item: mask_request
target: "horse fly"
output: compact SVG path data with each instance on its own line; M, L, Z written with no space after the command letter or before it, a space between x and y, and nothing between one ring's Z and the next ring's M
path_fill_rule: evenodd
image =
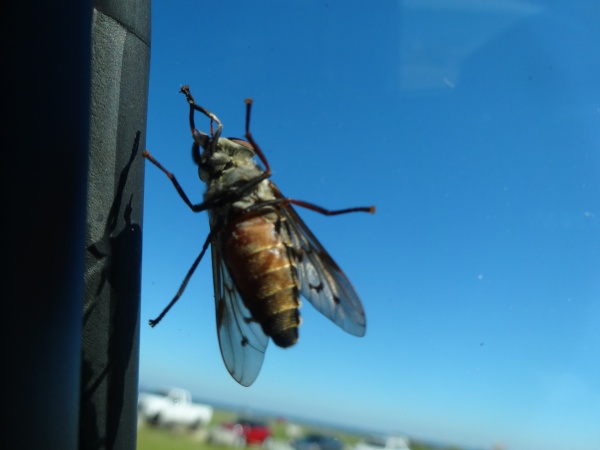
M151 326L157 325L182 294L188 282L206 251L211 246L218 335L222 357L229 372L236 381L245 386L251 385L259 373L269 339L282 348L293 346L298 339L300 295L307 299L315 308L348 333L357 336L365 335L366 321L362 304L349 280L298 215L292 205L307 208L325 215L365 212L374 213L375 207L358 207L339 210L327 210L311 203L284 197L274 183L270 181L271 170L267 160L249 130L252 100L246 99L246 140L221 137L222 125L217 116L196 103L187 85L180 89L190 105L189 120L193 139L192 154L202 181L207 185L203 203L193 204L179 184L175 176L167 170L146 150L143 155L169 177L184 202L195 212L208 211L210 230L202 249L187 274L177 294L157 318L149 322ZM196 129L194 119L196 110L210 119L210 135ZM261 161L263 168L254 160L255 155Z

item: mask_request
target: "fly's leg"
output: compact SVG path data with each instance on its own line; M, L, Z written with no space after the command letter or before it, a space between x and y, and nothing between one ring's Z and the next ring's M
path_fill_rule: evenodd
M261 209L267 206L274 206L280 208L292 204L308 209L309 209L324 215L329 216L337 215L356 212L365 212L373 214L376 210L375 206L363 207L357 207L335 210L329 210L314 204L305 201L282 197L277 199L260 202L253 205L246 210L248 212Z
M213 232L211 231L207 237L202 249L199 255L194 262L190 268L179 289L174 297L170 302L164 309L156 318L149 321L150 326L153 327L157 325L174 305L183 293L188 283L210 244Z
M218 196L198 204L192 204L188 197L174 175L162 166L146 149L142 155L160 169L171 181L182 199L193 212L199 212L224 205L237 200L248 194L260 183L271 176L271 168L264 154L250 132L250 124L252 99L245 99L246 109L245 136L260 160L264 166L264 172L257 177L239 186L234 187ZM216 115L196 103L191 93L188 85L184 85L181 89L190 106L190 114L189 118L192 135L195 139L200 133L195 127L194 112L199 111L211 119L211 132L210 145L213 152L221 133L222 125ZM308 202L287 198L281 198L255 205L258 207L270 204L284 206L288 204L294 204L329 216L354 212L364 212L375 213L375 207L357 207L338 210L329 210ZM213 121L217 123L217 130L213 135L212 126ZM196 141L195 146L199 145Z
M198 111L205 115L211 119L210 131L215 145L221 133L222 128L222 124L215 114L209 111L196 103L191 93L188 85L184 85L180 90L185 95L190 107L190 117L189 117L191 132L193 136L197 136L198 132L195 126L194 117L194 111ZM270 166L264 154L250 133L250 123L252 99L246 99L246 120L245 124L246 128L245 136L253 147L256 154L265 167L266 178L270 177L271 171ZM217 130L213 135L212 125L213 121L217 123Z
M376 209L374 205L367 207L355 207L337 210L328 210L317 205L307 202L299 200L292 199L286 198L288 199L284 199L283 204L288 203L294 204L298 206L306 208L322 214L328 216L350 213L355 212L365 212L369 213L374 214Z
M248 193L261 182L271 176L271 169L269 164L261 149L253 138L250 132L250 122L252 99L246 99L246 136L248 140L253 147L256 154L264 165L265 169L263 173L257 177L218 196L204 202L197 204L193 204L177 180L174 174L165 169L146 149L142 155L161 170L171 181L182 199L193 212L200 212L232 202L244 196ZM213 151L221 133L222 125L216 115L196 103L187 84L181 88L181 92L185 95L190 107L190 114L189 118L191 131L194 138L200 134L195 126L194 117L194 112L199 111L211 119L211 146ZM212 122L217 122L217 131L212 135Z
M165 168L150 154L148 150L145 150L141 155L148 160L166 174L173 184L180 196L183 200L193 212L200 212L207 209L211 206L206 204L205 202L198 204L193 204L189 199L187 195L177 180L174 174L170 172Z
M284 206L287 204L294 204L320 213L328 216L356 212L362 212L375 213L375 206L350 208L339 210L329 210L308 202L286 198L281 198L255 205L258 208L267 204L271 203L271 204ZM247 106L246 115L246 138L254 148L255 152L265 167L265 173L270 175L271 170L267 160L259 146L254 139L250 131L250 122L252 99L246 99L245 102Z
M251 113L252 99L249 98L245 100L246 106L246 128L245 135L248 141L253 147L256 154L259 158L263 164L265 168L265 173L271 174L270 166L267 160L259 146L256 142L251 134L250 129L250 119Z
M229 189L228 191L203 202L198 204L193 204L189 199L187 195L177 180L174 174L169 171L165 168L152 156L147 149L141 155L161 170L169 178L182 199L193 212L200 212L224 205L235 201L249 193L253 188L261 182L269 177L270 173L264 172L257 177L247 182L240 186Z
M203 107L197 104L194 99L190 92L189 85L185 85L181 87L180 92L184 94L190 106L190 111L189 120L190 124L191 132L194 137L198 135L199 133L195 126L194 111L198 111L205 115L211 119L210 126L210 132L216 144L216 142L220 136L222 128L222 124L215 114L209 111ZM213 133L213 122L217 122L217 131Z

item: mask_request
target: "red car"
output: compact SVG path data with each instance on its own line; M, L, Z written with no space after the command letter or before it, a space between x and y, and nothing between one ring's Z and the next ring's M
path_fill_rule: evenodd
M213 429L209 435L209 439L212 443L237 447L242 447L246 445L264 445L267 440L271 437L271 431L267 424L255 420L241 419L234 422L223 424Z

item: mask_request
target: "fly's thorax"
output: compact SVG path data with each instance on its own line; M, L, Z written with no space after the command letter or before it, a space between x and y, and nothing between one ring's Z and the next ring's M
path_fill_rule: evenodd
M234 212L242 212L246 211L250 208L255 208L255 206L265 202L275 200L275 196L271 187L271 183L267 180L263 180L249 192L242 196L231 204L230 208ZM266 210L265 214L269 214L267 212L273 208L269 206Z
M218 177L209 180L207 184L207 189L204 196L204 201L209 200L229 192L234 188L238 189L243 187L245 183L249 182L264 173L253 161L249 164L234 166L226 170ZM223 207L224 210L245 211L257 204L264 202L271 201L276 199L275 193L269 180L262 180L261 182L244 193L227 205Z
M209 185L212 180L220 178L224 173L234 171L239 167L257 167L253 159L255 154L251 146L247 142L240 140L235 140L224 138L219 138L215 144L215 139L205 139L201 140L196 138L196 143L202 147L203 151L198 161L199 171L200 178Z

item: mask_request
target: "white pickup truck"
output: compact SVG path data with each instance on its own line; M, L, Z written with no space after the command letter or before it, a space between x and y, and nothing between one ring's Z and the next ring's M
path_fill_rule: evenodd
M193 403L190 392L186 390L178 388L170 388L154 393L140 392L138 398L138 418L154 425L167 427L178 426L193 429L199 428L207 424L211 421L213 414L213 409L211 406Z

